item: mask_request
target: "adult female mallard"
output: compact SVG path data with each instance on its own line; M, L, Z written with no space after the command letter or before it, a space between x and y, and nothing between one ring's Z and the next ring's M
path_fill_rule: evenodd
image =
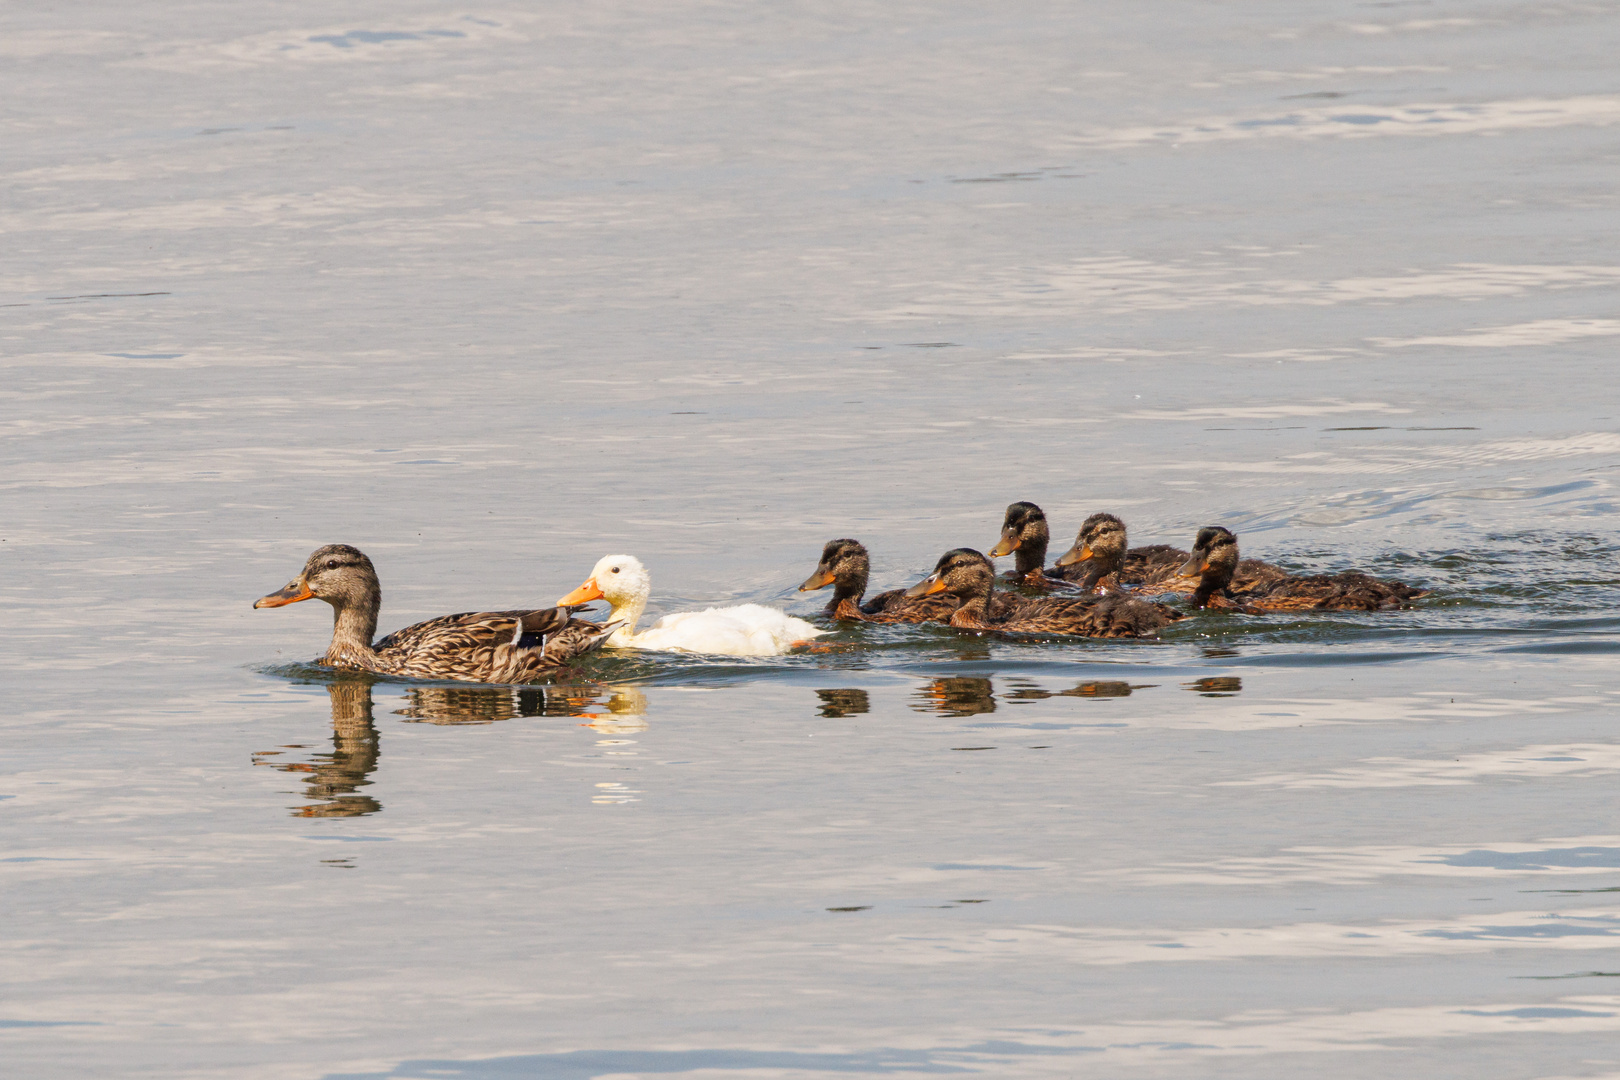
M1151 637L1164 626L1186 616L1162 604L1120 594L1030 598L1005 595L1005 607L998 609L992 606L998 596L994 591L994 570L986 556L972 549L958 548L944 554L931 575L908 590L907 596L918 597L948 592L958 603L949 623L958 628L1024 634L1062 634L1104 638Z
M380 582L369 558L352 546L336 544L321 547L310 556L302 572L282 589L256 600L254 608L279 607L316 597L334 608L334 631L328 651L315 662L334 667L416 678L498 683L530 682L554 672L560 665L602 646L613 627L573 618L565 608L465 613L430 620L400 629L373 644L381 598Z
M1085 590L1124 586L1139 595L1158 595L1174 592L1188 592L1196 587L1196 570L1190 577L1183 574L1191 553L1163 543L1128 549L1126 523L1111 513L1095 513L1083 523L1073 546L1056 560L1058 570L1047 573L1079 574L1069 577ZM1234 578L1245 588L1288 576L1285 570L1259 560L1246 559L1239 561Z
M1255 583L1234 582L1234 575L1240 566L1237 537L1222 526L1206 526L1198 532L1191 557L1184 563L1183 574L1198 574L1198 584L1190 599L1197 608L1209 607L1253 613L1274 611L1329 610L1377 611L1411 608L1411 601L1426 595L1428 591L1353 571L1327 575L1285 576Z
M780 655L804 640L828 633L803 620L755 603L665 615L643 633L634 630L650 598L650 576L638 559L628 555L610 555L599 560L589 577L579 588L558 600L559 605L574 605L605 598L612 607L610 618L619 624L608 644L617 648L749 656Z
M947 622L956 606L954 601L945 595L907 599L905 589L888 590L862 604L870 573L869 556L863 544L853 539L838 539L827 542L815 571L798 589L802 593L834 585L833 595L825 610L833 619L887 623Z

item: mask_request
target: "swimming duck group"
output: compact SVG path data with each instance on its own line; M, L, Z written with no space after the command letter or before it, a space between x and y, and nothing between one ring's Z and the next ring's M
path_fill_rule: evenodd
M1166 545L1129 548L1124 521L1112 514L1096 513L1084 521L1072 546L1047 567L1050 533L1044 513L1034 503L1016 502L1007 508L1000 537L987 555L969 547L948 550L922 582L865 599L871 566L867 549L853 538L829 541L801 592L834 587L824 613L832 622L939 623L975 632L1145 639L1189 614L1163 601L1182 596L1188 608L1246 614L1311 610L1381 611L1407 608L1426 591L1357 572L1299 576L1266 562L1240 558L1236 535L1220 525L1199 529L1190 552ZM317 549L289 585L256 601L254 608L278 607L310 599L322 599L334 609L333 641L316 664L393 676L495 683L531 682L551 676L563 665L603 648L751 656L783 654L830 630L767 606L747 604L666 615L644 631L636 629L650 597L650 577L640 561L626 554L601 558L584 583L548 608L465 613L420 622L373 641L381 602L381 585L371 560L352 546L336 544ZM992 558L1015 557L1004 588L998 589ZM595 600L605 600L612 610L601 622L578 617Z

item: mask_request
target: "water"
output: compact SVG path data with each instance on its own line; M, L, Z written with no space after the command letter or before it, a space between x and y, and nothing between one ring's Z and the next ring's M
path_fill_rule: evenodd
M289 1077L1364 1076L1620 1076L1620 827L1616 823L1616 391L1616 12L1606 4L593 5L490 8L294 4L17 6L1 15L6 255L0 262L0 616L5 632L3 1055L15 1076ZM1041 503L1061 546L1090 511L1119 512L1137 543L1186 543L1203 523L1237 529L1247 552L1305 570L1364 567L1434 588L1414 613L1188 619L1157 643L982 640L940 628L848 627L780 660L605 657L558 685L517 689L336 680L305 662L325 646L325 611L249 609L323 542L355 543L380 567L384 630L449 611L550 603L613 551L648 563L657 611L749 600L811 614L823 599L793 593L830 537L857 536L873 551L874 589L918 580L946 547L993 544L1007 502Z

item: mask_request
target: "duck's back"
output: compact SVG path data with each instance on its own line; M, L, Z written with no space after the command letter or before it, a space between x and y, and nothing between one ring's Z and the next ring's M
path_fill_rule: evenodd
M982 627L1010 633L1050 633L1102 638L1153 637L1162 627L1186 617L1181 612L1162 604L1132 596L1111 593L1057 598L1011 598L1009 609Z
M826 633L808 622L775 609L755 604L668 614L647 630L634 636L631 644L640 649L746 656L776 655L787 652L792 644Z
M464 613L424 621L391 633L373 645L380 671L409 677L505 683L530 681L553 673L557 667L602 645L606 637L600 624L572 617L556 608Z
M1245 588L1235 581L1232 590L1233 600L1249 608L1264 611L1311 610L1353 610L1366 611L1393 610L1412 607L1412 601L1427 594L1425 590L1418 589L1397 581L1376 578L1359 572L1348 571L1330 575L1284 576L1255 583Z

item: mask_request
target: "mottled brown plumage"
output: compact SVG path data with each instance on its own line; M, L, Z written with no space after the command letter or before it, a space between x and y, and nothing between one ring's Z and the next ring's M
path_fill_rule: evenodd
M1059 634L1109 638L1155 636L1160 628L1186 616L1162 604L1119 594L1029 598L994 592L994 569L984 554L966 548L949 551L938 561L934 573L908 591L908 595L929 595L943 592L954 597L958 605L949 622L958 628L1024 634Z
M835 591L825 610L830 617L841 620L896 623L947 622L956 604L945 596L906 598L904 589L889 590L862 604L870 573L868 552L860 542L848 538L828 541L814 573L798 588L801 592L818 590L832 584Z
M416 678L502 683L528 682L550 675L568 661L596 649L606 640L607 626L571 617L571 610L560 608L465 613L428 620L397 631L372 644L382 595L373 564L363 553L347 545L327 545L312 553L300 575L281 590L257 600L254 607L275 607L317 597L334 608L334 629L330 648L316 663L334 667Z
M1195 606L1255 613L1278 611L1327 610L1377 611L1410 608L1411 601L1426 595L1428 591L1357 572L1302 576L1289 575L1253 583L1234 581L1234 572L1241 566L1236 535L1222 526L1207 526L1197 534L1194 550L1184 569L1199 573L1199 583L1191 598Z
M1151 545L1128 549L1126 525L1119 517L1108 513L1096 513L1087 518L1078 532L1074 546L1058 558L1056 570L1047 571L1048 575L1064 574L1085 590L1124 586L1139 595L1158 595L1189 592L1197 587L1197 574L1182 574L1191 553L1169 545ZM1285 570L1257 560L1244 559L1238 564L1235 580L1242 588L1288 576Z

